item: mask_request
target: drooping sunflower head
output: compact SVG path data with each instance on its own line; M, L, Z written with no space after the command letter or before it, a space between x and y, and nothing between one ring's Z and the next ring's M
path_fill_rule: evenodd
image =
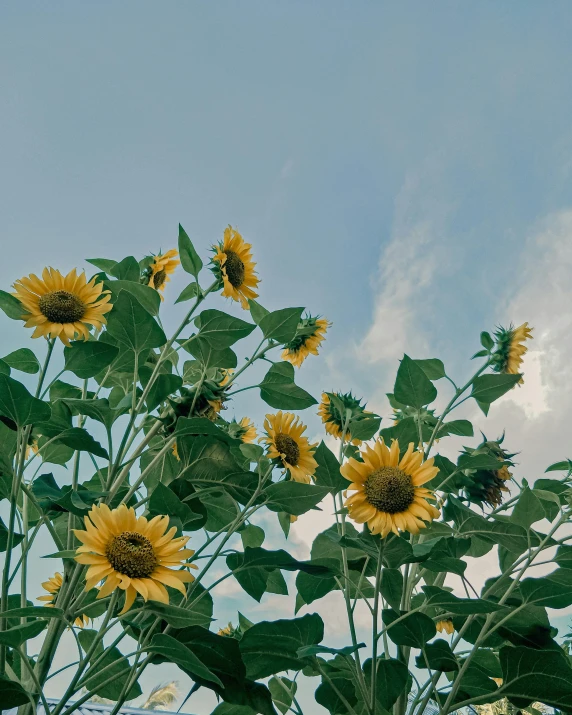
M45 337L59 338L67 346L72 339L89 339L89 324L99 330L106 322L105 314L112 309L109 291L103 291L103 284L94 277L88 282L84 273L78 275L75 268L65 276L58 269L44 268L41 279L33 273L14 282L15 296L19 299L26 312L22 316L26 327L35 327L32 338Z
M221 281L222 295L241 303L242 309L248 309L248 300L256 298L259 294L255 292L259 282L255 269L256 265L252 258L252 246L244 241L240 233L229 225L224 232L223 240L213 247L214 255L211 262L211 269L216 277Z
M356 446L360 446L363 440L356 438L352 439L351 430L346 426L350 421L354 423L361 419L365 419L372 416L372 413L365 410L365 406L350 393L328 393L324 392L318 409L318 413L324 423L326 432L339 440L344 436L344 442L349 442Z
M493 368L496 372L510 374L520 374L524 355L528 349L524 344L525 340L532 339L532 327L531 329L526 322L517 328L511 326L507 329L500 327L495 333L496 348L493 354ZM523 384L523 378L521 378L519 384Z
M236 634L238 629L234 628L232 623L230 621L227 626L218 630L217 635L221 636L232 637Z
M176 588L186 597L185 584L193 581L194 577L185 570L175 570L176 567L185 566L196 568L194 564L183 563L195 553L185 547L189 537L175 537L176 527L168 529L169 517L158 515L149 520L143 516L136 517L134 509L122 505L112 510L105 504L93 505L89 515L84 518L86 530L74 530L75 535L82 544L76 551L76 561L89 567L86 574L86 592L103 581L97 599L104 598L118 588L126 592L122 614L130 609L138 593L146 600L154 600L169 604L169 595L165 586Z
M454 627L452 619L445 619L437 622L436 625L436 630L442 633L446 633L450 635L454 633Z
M300 367L304 361L310 354L317 355L319 346L324 341L327 330L332 325L325 319L317 317L308 316L300 320L295 337L289 342L285 344L285 348L282 353L282 359L287 361L296 367Z
M469 503L486 504L492 507L499 506L503 500L503 493L509 493L508 483L512 477L510 469L515 463L511 460L516 454L507 452L501 445L504 439L504 435L497 440L488 440L484 438L483 442L475 449L465 448L462 453L473 457L481 455L493 458L499 462L498 470L494 468L486 469L463 469L462 485Z
M148 285L161 293L164 290L166 283L170 281L170 277L180 263L178 256L178 251L175 249L171 249L164 254L160 254L150 257L149 265L143 273L142 282ZM164 300L162 294L160 299Z
M63 577L61 573L57 572L46 581L41 584L44 590L48 592L46 595L39 596L36 600L43 601L45 607L54 607L56 599L63 583ZM83 614L75 619L74 624L77 627L82 628L88 625L90 620L88 616Z
M303 434L306 430L306 426L301 423L298 417L291 413L279 411L275 414L267 414L265 419L264 426L266 437L261 437L259 441L267 443L267 456L277 464L288 470L292 479L298 482L309 483L318 465L313 456L317 445L311 444Z
M341 468L342 475L351 482L348 489L356 492L344 501L351 518L358 523L367 523L372 533L385 537L391 532L407 531L416 534L440 514L439 510L429 503L427 499L434 499L432 492L422 486L436 476L439 470L433 466L433 458L423 462L423 453L414 450L414 444L410 443L407 450L401 460L398 440L393 440L391 448L387 447L382 439L378 439L372 447L366 445L360 454L363 461L350 458Z

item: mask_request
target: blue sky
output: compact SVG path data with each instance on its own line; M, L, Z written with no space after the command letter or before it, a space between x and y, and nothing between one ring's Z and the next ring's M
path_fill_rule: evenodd
M534 480L548 463L564 457L569 438L572 331L570 314L572 253L572 44L572 7L568 1L395 2L271 1L154 3L137 0L85 2L4 2L0 11L0 239L3 250L0 283L5 290L18 277L51 264L66 271L92 256L120 257L173 247L180 221L203 254L231 222L252 242L261 277L261 302L269 308L302 305L334 322L321 358L309 361L299 379L309 390L353 388L386 416L385 392L391 388L398 358L406 351L416 357L443 357L454 376L467 374L479 331L501 323L530 321L536 329L524 386L491 410L489 434L506 429L510 446L521 451L521 475ZM4 353L28 343L20 326L8 322ZM294 541L302 554L316 529L302 520ZM171 298L185 285L181 275L171 285ZM240 409L252 410L255 404L247 392ZM179 314L176 308L165 321L174 325ZM481 420L468 406L466 416Z

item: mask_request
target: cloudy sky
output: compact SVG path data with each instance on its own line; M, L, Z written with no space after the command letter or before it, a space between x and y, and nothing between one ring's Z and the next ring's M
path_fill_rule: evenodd
M158 3L141 0L45 3L4 1L0 10L0 194L1 288L47 264L69 271L86 257L138 255L174 246L180 221L203 254L231 222L252 242L261 277L261 302L270 309L300 304L334 321L324 351L301 372L300 382L310 390L351 388L387 417L386 391L392 387L398 359L405 351L414 357L441 357L454 379L468 375L480 330L527 320L536 330L525 365L526 383L494 406L486 423L468 403L465 414L494 437L506 427L508 447L520 452L517 476L534 481L548 464L571 455L572 313L572 92L572 7L567 1L400 2L316 0ZM243 609L254 616L292 616L292 600L270 596L259 607L245 595ZM289 545L304 556L313 537L331 518L300 520ZM2 354L28 344L21 327L4 319ZM248 394L236 408L260 419L264 412ZM173 298L185 283L180 275L169 288ZM333 639L341 627L334 617L328 627ZM309 416L310 430L319 437L318 422ZM175 308L164 321L174 325L179 313ZM213 700L205 699L201 714L210 712Z

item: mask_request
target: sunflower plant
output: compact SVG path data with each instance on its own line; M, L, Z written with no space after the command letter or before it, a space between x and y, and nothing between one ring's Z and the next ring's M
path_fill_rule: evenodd
M572 713L572 668L569 649L549 620L549 613L572 606L571 465L568 460L549 466L550 475L530 484L519 475L514 436L476 439L471 421L449 415L468 400L487 414L491 403L522 384L522 359L532 332L527 324L482 334L477 371L459 387L439 359L401 359L390 396L388 425L351 392L324 392L319 402L296 382L298 369L318 354L332 324L301 307L267 310L258 300L261 285L251 244L234 228L227 227L206 266L181 226L176 247L139 258L89 259L93 274L47 268L15 281L11 290L0 291L0 305L7 317L33 329L31 347L17 348L0 359L0 548L3 552L0 618L0 709L18 707L18 715L32 715L40 702L48 715L71 715L89 700L104 699L116 715L124 703L139 703L141 673L161 663L172 663L191 679L190 708L197 690L211 690L218 702L212 715L240 715L329 712L333 715L421 715L500 705L533 713L541 706ZM316 509L331 519L330 526L313 540L308 559L295 558L288 532L311 523ZM218 586L230 578L246 593L230 624L217 611ZM184 272L190 280L174 302L185 308L179 327L166 332L174 271ZM257 621L248 608L268 596L283 597L286 618ZM260 406L250 417L241 413L241 392L259 396ZM38 555L55 565L42 585L34 580ZM498 565L498 575L481 583L478 559ZM58 704L50 706L45 697L58 674Z

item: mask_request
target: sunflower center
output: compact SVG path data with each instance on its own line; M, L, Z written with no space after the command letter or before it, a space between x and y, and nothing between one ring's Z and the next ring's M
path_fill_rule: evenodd
M285 455L284 460L289 464L293 466L297 466L300 455L300 448L293 438L282 433L278 433L275 437L275 445L278 452Z
M165 282L167 274L164 268L154 274L154 286L156 290L160 289L160 288Z
M414 502L414 487L410 476L397 467L384 467L373 472L368 478L364 488L367 501L378 510L391 514L398 513L404 511Z
M86 311L86 306L77 296L67 291L61 290L45 294L39 298L39 308L42 314L50 321L54 323L72 323L82 319Z
M224 266L228 280L234 288L239 288L244 281L245 273L245 267L243 262L235 252L231 250L225 251L226 259Z
M111 540L106 551L106 555L112 567L118 572L132 578L147 578L152 574L157 564L157 559L152 544L149 539L137 532L122 532Z

